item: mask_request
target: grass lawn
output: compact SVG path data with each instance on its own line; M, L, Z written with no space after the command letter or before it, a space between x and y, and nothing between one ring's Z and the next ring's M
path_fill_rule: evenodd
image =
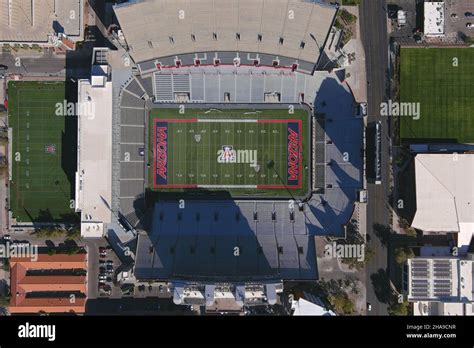
M67 94L66 83L18 82L9 82L9 124L13 131L12 157L12 180L10 184L10 207L17 222L73 222L77 216L70 207L73 196L73 188L76 154L75 117L56 116L56 103L63 103Z
M403 142L447 142L474 143L474 50L467 48L401 48L400 83L400 102L419 102L421 108L420 119L416 120L409 117L401 117L400 134ZM453 66L453 60L457 58L458 67Z
M197 109L186 110L185 115L179 114L178 109L154 109L150 114L149 185L152 190L158 191L178 192L195 191L200 189L214 191L225 191L232 195L254 195L295 197L304 196L308 189L308 172L300 169L307 165L308 151L306 142L308 127L308 115L305 110L295 109L293 114L289 114L287 109L254 111L250 110L224 110L208 112ZM293 130L299 135L296 143L297 161L293 161L297 175L289 174L291 166L289 162L288 135L293 133L289 129ZM160 151L157 146L160 140L166 139ZM156 154L162 153L161 159Z

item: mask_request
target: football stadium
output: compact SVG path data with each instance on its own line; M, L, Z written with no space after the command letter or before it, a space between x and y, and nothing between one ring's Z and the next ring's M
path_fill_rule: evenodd
M244 305L276 303L285 281L309 281L318 279L315 236L344 238L346 225L354 212L354 204L363 185L363 121L356 113L357 105L349 87L334 71L320 71L325 47L333 44L334 34L331 30L339 7L317 0L204 0L200 1L143 0L131 1L113 6L119 27L111 33L117 50L95 49L91 79L79 81L78 101L84 103L95 103L95 118L78 116L78 154L76 178L76 209L81 215L81 233L85 238L105 236L123 249L133 249L133 276L140 282L164 282L174 285L174 303L204 305L211 310L223 302L240 309Z

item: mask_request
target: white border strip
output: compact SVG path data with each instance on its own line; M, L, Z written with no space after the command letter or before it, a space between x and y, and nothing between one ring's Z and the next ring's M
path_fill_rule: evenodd
M236 189L243 188L256 189L257 187L257 185L197 185L198 188L209 188L213 189L217 188L221 188L226 189L224 188L231 189Z
M197 122L202 123L256 123L259 121L255 119L198 119Z

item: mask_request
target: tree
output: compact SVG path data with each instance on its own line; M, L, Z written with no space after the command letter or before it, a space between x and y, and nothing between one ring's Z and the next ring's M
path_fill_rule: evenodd
M0 307L5 307L9 306L10 302L10 296L0 296Z
M68 231L67 230L66 240L72 240L76 241L81 239L81 233L80 229L74 228Z
M408 314L409 303L406 301L400 303L398 302L394 302L388 307L388 311L389 315L398 316L407 316Z
M351 314L354 312L355 308L354 303L348 298L347 294L341 292L336 294L332 294L328 296L328 299L331 304L336 312L342 314Z
M356 258L343 258L342 257L341 262L347 265L348 265L349 269L351 269L362 270L365 266L370 260L373 256L374 254L372 250L365 243L364 252L364 256L362 259Z
M404 264L407 260L415 257L415 255L412 249L408 247L400 247L395 250L395 259L398 264Z

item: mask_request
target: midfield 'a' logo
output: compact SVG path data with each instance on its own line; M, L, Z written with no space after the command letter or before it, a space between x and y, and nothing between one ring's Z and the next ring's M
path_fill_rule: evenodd
M220 163L222 163L235 162L236 158L235 152L232 145L223 145L221 151L218 151L219 156L218 161Z

